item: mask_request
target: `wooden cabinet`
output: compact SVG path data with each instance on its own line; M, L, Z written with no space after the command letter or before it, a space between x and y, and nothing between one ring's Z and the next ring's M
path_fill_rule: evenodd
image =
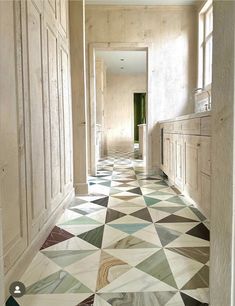
M183 189L184 181L184 145L183 136L179 134L175 134L177 135L174 135L174 148L175 152L174 156L175 162L175 181L174 181L177 188L178 188L181 190Z
M200 176L200 136L184 136L184 188L184 192L193 199L197 202L199 202L200 196L200 184L199 180Z
M198 204L208 218L210 214L210 195L211 155L211 136L205 136L210 134L210 117L203 117L201 118L196 118L180 120L178 119L174 122L161 123L161 135L162 139L161 143L162 161L161 170L168 176L169 182L173 184L183 193L188 196Z

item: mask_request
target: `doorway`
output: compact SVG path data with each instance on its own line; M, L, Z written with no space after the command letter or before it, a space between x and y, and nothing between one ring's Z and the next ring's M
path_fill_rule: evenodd
M133 114L133 93L136 92L146 93L146 158L146 164L147 168L152 168L151 140L151 132L153 125L150 109L153 101L151 92L152 84L150 75L151 73L149 68L152 64L152 56L150 56L152 53L152 48L148 44L136 43L93 43L89 45L90 76L90 171L92 175L96 175L97 171L97 157L96 150L98 146L96 146L97 125L96 116L96 106L97 100L96 79L96 67L97 53L101 51L138 51L146 53L146 59L145 63L146 67L146 77L144 82L142 82L144 88L140 90L137 88L132 88L132 92L130 97L132 105L131 110ZM134 133L133 124L134 126L134 116L132 114L132 124L129 129ZM124 109L117 103L116 105L118 110ZM134 134L131 139L134 143ZM119 119L123 122L125 121L120 118Z
M146 93L134 93L134 142L135 144L139 144L139 129L138 125L142 124L146 124Z

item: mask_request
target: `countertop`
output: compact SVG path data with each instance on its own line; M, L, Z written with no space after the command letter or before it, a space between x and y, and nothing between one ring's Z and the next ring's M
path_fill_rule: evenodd
M164 123L176 121L191 119L196 118L206 117L211 116L211 111L206 111L204 112L196 113L192 113L190 114L177 117L170 119L160 121L157 123Z

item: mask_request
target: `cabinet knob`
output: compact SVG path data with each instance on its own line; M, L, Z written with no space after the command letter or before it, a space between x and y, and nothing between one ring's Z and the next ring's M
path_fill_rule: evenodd
M198 142L197 147L200 147L202 145L199 143Z

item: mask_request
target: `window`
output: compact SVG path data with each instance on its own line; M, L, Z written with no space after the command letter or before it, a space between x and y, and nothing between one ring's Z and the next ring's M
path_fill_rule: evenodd
M201 10L199 14L199 49L198 82L198 86L206 89L210 89L212 81L212 55L213 33L213 11L212 0L208 0Z

